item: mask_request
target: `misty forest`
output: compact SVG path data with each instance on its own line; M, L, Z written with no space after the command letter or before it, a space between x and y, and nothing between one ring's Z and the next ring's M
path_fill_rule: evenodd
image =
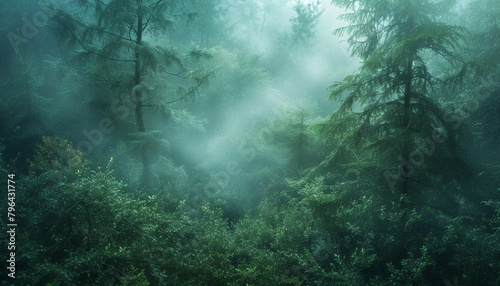
M271 285L445 285L500 285L500 2L494 0L142 0L3 0L1 10L0 73L0 175L2 179L1 223L1 285Z

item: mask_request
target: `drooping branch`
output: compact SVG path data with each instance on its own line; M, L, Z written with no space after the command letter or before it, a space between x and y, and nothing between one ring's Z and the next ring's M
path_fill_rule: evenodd
M171 104L176 102L181 101L189 97L190 96L195 95L199 88L203 87L207 82L210 77L211 75L212 77L213 72L212 72L203 76L202 79L197 80L197 84L193 87L190 88L186 93L179 97L167 102L165 102L166 105Z
M123 40L128 41L132 43L136 43L136 41L131 38L132 37L127 38L116 34L106 30L104 28L92 27L87 28L90 30L95 30L99 32L104 33L109 35Z
M135 63L135 60L127 59L122 59L110 57L91 50L84 45L81 41L68 26L67 24L66 27L68 31L69 31L72 36L84 50L91 54L107 59L120 62L128 62Z
M164 0L160 0L156 2L153 7L149 16L144 25L143 30L147 30L145 29L148 27L148 23L149 24L152 17L156 11L157 8L161 2L164 2Z

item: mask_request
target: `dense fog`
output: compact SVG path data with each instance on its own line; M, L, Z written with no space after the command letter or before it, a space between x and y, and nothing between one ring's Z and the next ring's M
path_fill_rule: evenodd
M500 6L496 0L335 0L326 2L301 0L40 0L2 1L0 55L0 175L5 178L2 233L3 285L500 285L500 90L499 86Z

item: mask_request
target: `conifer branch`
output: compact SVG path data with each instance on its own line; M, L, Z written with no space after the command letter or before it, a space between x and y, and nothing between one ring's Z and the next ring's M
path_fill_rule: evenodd
M167 102L164 104L166 105L180 101L185 99L189 97L189 96L196 95L196 91L200 88L206 84L206 80L210 77L213 72L207 74L201 79L197 80L197 84L189 89L185 94L177 98Z
M67 25L65 26L73 37L84 50L91 54L104 58L115 61L124 62L135 62L135 60L124 59L120 59L106 56L99 53L91 50L84 45L81 41Z
M151 12L145 24L144 25L143 30L146 30L147 27L150 22L151 19L154 14L156 9L161 2L164 2L164 0L161 0L157 1L153 7Z
M131 38L132 37L126 38L124 37L108 31L103 28L97 28L93 27L88 29L94 29L98 31L115 37L123 40L133 42L131 43L136 43L136 41Z

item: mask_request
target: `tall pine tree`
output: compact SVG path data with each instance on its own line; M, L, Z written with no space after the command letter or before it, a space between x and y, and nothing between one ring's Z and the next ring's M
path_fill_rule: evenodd
M182 1L150 0L112 0L104 1L82 0L67 9L61 9L55 18L58 22L57 28L62 38L79 50L73 61L85 83L81 92L90 92L92 105L112 113L122 121L127 119L129 113L133 113L137 132L130 134L133 146L142 159L143 170L142 183L148 182L149 173L148 168L150 164L148 152L163 145L159 131L148 130L144 115L148 108L159 111L166 111L168 105L195 96L199 89L207 85L211 73L199 70L199 63L204 58L210 58L210 54L200 49L174 46L175 40L171 40L172 30L194 15L183 9Z
M465 178L469 169L459 153L459 139L466 129L464 124L457 124L456 116L447 113L438 101L439 91L452 86L462 75L461 62L452 52L463 40L463 29L439 21L441 15L452 7L454 1L335 0L331 2L349 11L340 17L351 25L335 30L336 35L346 36L353 56L358 56L363 63L357 72L330 86L332 100L340 101L339 109L332 115L331 120L318 126L332 144L338 146L311 174L320 174L319 179L304 189L309 203L325 221L329 229L342 240L354 236L360 245L352 246L369 248L377 254L377 267L393 262L399 268L409 267L405 260L414 255L424 255L420 252L425 237L432 230L431 223L424 218L439 213L454 215L461 197L453 188L457 178ZM445 58L450 65L438 75L430 67L435 57ZM363 229L369 236L359 237L358 229Z
M434 76L429 70L429 62L433 53L443 57L452 63L461 62L451 52L460 42L462 29L438 21L440 15L450 8L454 1L429 1L332 1L338 5L347 9L352 9L352 13L342 15L341 19L348 21L352 25L336 30L336 34L341 36L349 34L348 40L353 55L359 56L364 62L358 72L330 86L332 100L342 100L339 109L332 117L331 122L323 126L324 130L339 137L343 148L356 153L360 161L359 170L366 174L384 171L389 186L380 186L397 192L400 196L400 205L403 212L412 205L421 188L411 184L428 184L430 177L436 179L442 175L456 177L459 172L458 167L463 167L463 162L459 159L457 137L459 131L454 121L439 105L436 100L436 91L446 79Z

